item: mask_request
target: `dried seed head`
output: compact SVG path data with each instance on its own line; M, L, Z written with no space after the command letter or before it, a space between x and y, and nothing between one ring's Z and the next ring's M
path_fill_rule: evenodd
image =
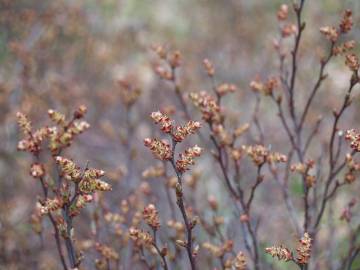
M360 152L360 135L355 129L351 129L346 131L345 138L348 141L350 141L350 145L353 150L357 152Z
M190 120L183 126L177 126L173 132L172 135L173 139L177 142L180 142L184 140L188 135L195 134L198 129L200 129L201 125L200 122Z
M164 114L159 111L155 112L153 112L151 113L151 117L154 121L156 124L160 124L161 128L161 130L165 133L170 133L172 132L173 122L168 116Z
M56 197L52 199L50 199L48 198L40 208L40 213L41 215L45 215L51 212L55 211L59 209L63 206L63 202L61 198L60 197Z
M190 93L189 97L195 106L200 109L201 113L202 113L202 117L205 121L210 122L219 123L221 119L220 111L221 111L219 106L215 98L208 94L204 91L199 92L201 93Z
M19 126L24 134L24 135L28 135L31 134L31 128L32 130L31 122L27 117L26 115L20 112L16 112L17 122Z
M84 116L87 112L87 107L84 105L80 105L76 111L74 113L74 118L76 119L80 119L84 117Z
M247 268L246 258L243 252L240 251L236 256L232 262L232 265L235 270L246 270Z
M132 239L134 240L137 245L150 246L153 244L153 238L149 233L133 227L132 226L129 230L129 234Z
M287 248L285 246L279 245L281 246L274 246L266 248L265 247L265 252L269 254L273 257L277 257L278 260L287 261L292 260L293 256L292 257L292 252Z
M45 174L45 169L43 164L39 163L34 163L31 165L30 172L31 176L35 178L42 178Z
M339 26L341 33L347 33L352 29L353 23L352 15L352 11L348 9L349 10L345 10L345 13L344 11L343 16L341 22Z
M65 115L52 109L49 109L48 112L48 114L51 120L57 124L60 125L65 125L65 119L66 121Z
M200 156L202 151L202 148L201 148L196 145L193 147L189 148L183 153L181 153L179 154L179 158L176 162L176 167L178 171L183 172L184 172L189 169L188 167L195 164L194 158Z
M311 243L312 240L307 232L305 232L303 237L300 239L296 250L298 254L297 261L300 264L307 264L309 260L310 257L312 244Z
M144 208L143 213L143 217L145 221L152 229L157 230L160 228L160 223L157 209L156 208L153 204L150 204Z
M144 139L144 145L149 148L152 152L154 156L160 160L170 160L172 156L172 151L170 147L170 144L166 141L161 141L155 138L153 139L149 138L145 138L147 139Z
M351 54L347 54L346 57L345 63L350 69L351 70L355 72L357 72L358 71L360 66L358 57L354 54L352 52Z
M320 32L329 40L333 42L336 42L338 40L339 34L336 28L335 27L325 26L320 28Z

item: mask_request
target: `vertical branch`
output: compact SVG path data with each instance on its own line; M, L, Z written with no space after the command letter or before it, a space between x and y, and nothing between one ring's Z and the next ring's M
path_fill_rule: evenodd
M294 4L294 8L296 15L297 27L298 31L296 35L295 36L295 43L294 48L292 52L292 66L290 78L289 94L290 98L289 102L291 119L292 119L295 129L297 126L297 122L295 108L294 93L297 71L297 56L301 38L303 30L305 29L305 23L301 21L301 17L304 4L305 0L300 0L300 5L296 4Z
M175 155L176 142L172 139L172 156L170 162L176 174L177 178L176 197L177 195L177 204L181 212L184 222L186 230L187 235L186 248L191 267L192 270L196 270L196 266L193 254L192 247L192 229L193 229L195 225L193 222L189 221L184 204L183 195L182 175L176 167L174 155Z

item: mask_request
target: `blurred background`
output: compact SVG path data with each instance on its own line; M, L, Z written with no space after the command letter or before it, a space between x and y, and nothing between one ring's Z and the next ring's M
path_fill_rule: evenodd
M29 176L28 168L32 161L28 154L17 152L16 147L19 136L15 115L16 111L27 113L36 128L48 124L47 110L51 108L70 115L76 107L84 103L88 108L87 120L91 125L91 129L79 137L66 155L84 165L88 159L92 166L104 169L114 188L104 200L108 208L115 212L120 208L121 201L144 184L151 190L151 196L142 203L165 198L165 190L159 179L143 180L142 173L147 167L158 163L143 146L143 139L156 133L148 113L162 109L175 110L174 118L182 121L184 115L171 85L167 82L159 79L154 70L159 60L151 48L154 44L162 44L171 50L179 50L182 55L182 63L178 73L178 82L185 97L189 91L211 90L211 84L202 65L203 58L211 59L216 69L217 81L236 84L238 89L230 98L226 97L223 104L229 119L229 126L234 127L252 120L256 97L248 85L255 77L266 78L277 73L279 64L272 40L280 35L275 12L284 1L272 0L227 0L169 1L153 0L88 0L84 1L72 0L45 1L27 0L0 0L0 269L60 269L49 225L45 222L44 249L38 236L33 232L30 220L40 189L38 183ZM337 24L343 10L350 7L354 13L354 28L348 39L360 40L360 0L324 0L306 2L303 16L307 24L300 50L300 66L297 93L300 106L314 84L319 67L319 57L328 47L324 37L318 33L321 26ZM216 196L226 223L225 229L236 241L236 249L243 249L241 231L228 206L230 198L220 179L221 175L211 156L210 149L195 137L192 141L207 149L194 170L199 178L191 200L197 209L206 208L208 195ZM264 246L269 243L294 242L295 237L275 182L269 177L257 195L255 211L266 224L259 227L259 236ZM332 108L338 107L351 75L345 66L343 58L335 58L326 70L330 75L316 99L308 121L312 125L320 114L325 118L320 134L327 136ZM281 130L275 108L270 100L262 99L259 113L266 143L279 152L286 153L290 145L284 145L285 133ZM345 188L331 208L332 212L328 217L338 224L341 211L351 198L359 195L358 185L351 189ZM340 125L342 129L357 128L360 120L359 101L357 97ZM89 223L95 207L88 206L78 223L77 238L86 240L92 232ZM340 256L347 229L344 225L336 234L336 242L332 242L327 231L321 235L324 245L334 245L335 253ZM127 106L121 87L121 80L127 81L134 87L142 91L133 106ZM300 216L301 210L301 187L296 178L290 186ZM104 241L117 247L123 261L127 251L121 251L121 241L104 235ZM158 205L161 220L166 221L171 215L171 209L164 203ZM85 252L84 269L93 269L94 251ZM320 135L311 152L317 159L323 139ZM252 130L245 139L246 144L257 142L256 131ZM255 171L245 170L243 174L244 182L254 177ZM189 108L194 120L200 120L200 115L190 103ZM208 236L199 231L199 242L208 240ZM291 269L277 262L272 269ZM328 254L323 251L322 257L326 262ZM200 260L206 262L205 253ZM355 52L359 54L358 45Z

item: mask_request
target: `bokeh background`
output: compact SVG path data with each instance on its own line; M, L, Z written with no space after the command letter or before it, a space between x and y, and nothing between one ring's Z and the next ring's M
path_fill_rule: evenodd
M164 44L167 48L181 50L182 64L177 78L185 96L189 91L210 90L211 84L202 65L202 59L209 58L215 64L217 80L236 84L239 88L230 98L226 97L224 103L232 127L251 121L256 98L248 84L257 76L277 75L278 63L272 40L279 36L276 12L283 1L271 0L198 0L170 1L154 0L102 0L70 1L0 0L0 269L60 269L49 226L45 224L45 249L29 223L41 186L29 176L28 169L31 159L26 153L17 152L16 147L19 135L15 117L16 111L27 112L35 127L47 123L47 111L50 107L68 115L82 103L88 107L87 121L91 124L91 129L77 140L67 154L83 165L88 159L92 165L108 171L108 178L115 188L105 199L108 208L116 212L123 200L146 181L153 194L143 202L165 198L165 190L159 179L147 180L142 179L142 171L157 162L143 146L142 139L156 132L149 118L149 112L171 107L177 109L174 117L181 120L183 115L180 104L170 84L159 79L153 70L158 60L151 48L153 44ZM342 10L349 8L354 11L354 29L349 35L349 39L360 40L360 0L324 0L305 3L304 19L307 24L300 50L300 64L297 93L299 109L314 82L319 66L319 56L327 47L324 37L319 34L319 27L338 23ZM190 201L199 209L205 208L210 193L218 199L221 211L226 220L224 230L236 240L236 247L243 248L240 228L237 221L233 219L229 196L220 179L221 175L205 143L206 151L194 170L200 176ZM270 176L257 195L255 211L262 221L258 234L264 246L270 243L292 243L296 237L290 225L280 193ZM319 115L324 116L324 122L311 152L316 158L329 131L332 108L339 106L339 101L346 89L351 74L345 66L343 58L336 58L327 68L329 76L316 99L308 121L313 124ZM321 234L325 248L320 257L325 266L330 259L329 254L341 255L346 239L347 226L338 219L341 211L351 198L359 195L359 183L350 189L346 187L332 204L326 218L340 227L332 236L328 228ZM270 100L262 99L259 113L267 144L277 151L285 153L290 145L284 143L285 134L276 115L276 109ZM130 109L124 105L118 80L125 79L142 91L139 99ZM359 99L355 99L340 125L342 129L357 128L360 120ZM78 223L77 238L86 240L92 231L88 222L95 208L88 207ZM294 179L290 188L301 215L301 188L299 179ZM92 269L95 252L90 250L85 256L84 269ZM172 214L165 202L157 205L164 221ZM125 255L116 239L104 235L104 241L118 247L122 260ZM245 139L247 143L257 142L257 133L252 129ZM285 264L275 263L269 258L272 269L291 269ZM254 177L256 171L244 170L243 177L245 182ZM198 121L202 116L189 104L192 117ZM209 240L199 229L199 242ZM201 260L206 270L207 260L205 252ZM193 142L202 145L196 136Z

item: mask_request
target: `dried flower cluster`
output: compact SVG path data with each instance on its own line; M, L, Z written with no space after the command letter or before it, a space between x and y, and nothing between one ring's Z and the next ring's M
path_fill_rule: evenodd
M298 256L297 258L297 262L300 264L307 264L309 261L311 253L312 241L308 233L304 233L304 235L299 241L297 248L296 248Z
M283 163L287 161L287 156L276 152L271 152L265 147L261 145L255 145L253 146L243 146L242 148L245 152L252 160L257 166L261 165L265 163L273 164L274 163Z
M354 129L351 129L346 131L345 138L346 140L350 141L350 145L353 150L357 152L360 152L360 134L355 131Z
M277 257L278 260L281 260L286 262L291 261L293 261L298 264L301 265L308 264L309 260L311 254L312 240L307 232L306 231L301 239L300 239L296 249L297 251L297 258L295 259L292 252L286 247L282 245L269 247L265 249L265 252L269 254L273 257Z
M287 248L281 245L279 246L275 246L269 247L265 249L265 252L269 254L273 257L275 257L279 260L286 261L286 262L292 260L293 258L292 252Z
M189 96L194 105L198 108L199 108L202 114L202 117L204 121L214 123L220 123L221 119L221 111L219 106L216 101L216 99L204 91L199 92L201 93L196 93L194 92L189 94Z
M268 78L268 80L264 83L258 80L255 80L250 83L250 87L254 92L258 92L266 96L271 96L278 85L278 81L277 78L271 77L272 78Z
M346 156L346 163L348 170L345 175L344 178L344 179L347 184L351 184L352 183L356 180L357 174L360 170L360 163L355 161L352 155L348 154Z
M157 230L159 229L160 225L160 223L157 209L155 207L153 204L150 204L144 208L143 213L143 218L145 221L152 229Z
M313 168L315 164L314 160L310 160L303 163L299 163L291 165L290 170L294 172L296 172L303 176L303 177L305 180L306 186L309 187L309 188L314 186L316 179L316 177L315 176L310 174L309 171Z
M147 232L134 228L130 228L129 231L130 237L135 241L137 245L151 246L153 243L153 237Z
M193 147L189 148L182 153L179 154L179 158L176 162L176 167L179 172L184 172L187 170L189 170L189 166L194 165L195 163L194 158L200 156L202 152L202 149L196 145Z
M48 114L52 122L57 125L53 127L43 127L33 132L31 123L25 115L19 112L17 114L18 124L24 134L25 138L18 143L18 150L27 151L33 154L35 161L30 167L30 175L39 180L43 190L43 194L44 198L39 200L38 210L32 217L32 223L35 229L40 233L42 229L41 224L41 216L48 216L53 226L55 238L59 255L64 269L67 269L67 263L62 251L60 235L62 237L66 247L70 266L73 268L79 266L83 258L75 250L73 232L73 218L79 215L81 210L89 203L93 201L93 194L97 191L111 191L111 185L101 179L106 173L101 170L87 167L83 169L78 166L71 160L58 155L66 148L71 145L75 137L87 129L90 125L86 122L81 120L85 115L87 110L85 106L80 106L73 114L72 120L67 121L65 115L50 109ZM47 141L51 155L54 157L54 162L58 167L58 175L51 176L49 171L46 170L47 166L46 162L41 162L40 155L43 151L42 144ZM48 180L49 176L57 179L57 183L53 183Z

